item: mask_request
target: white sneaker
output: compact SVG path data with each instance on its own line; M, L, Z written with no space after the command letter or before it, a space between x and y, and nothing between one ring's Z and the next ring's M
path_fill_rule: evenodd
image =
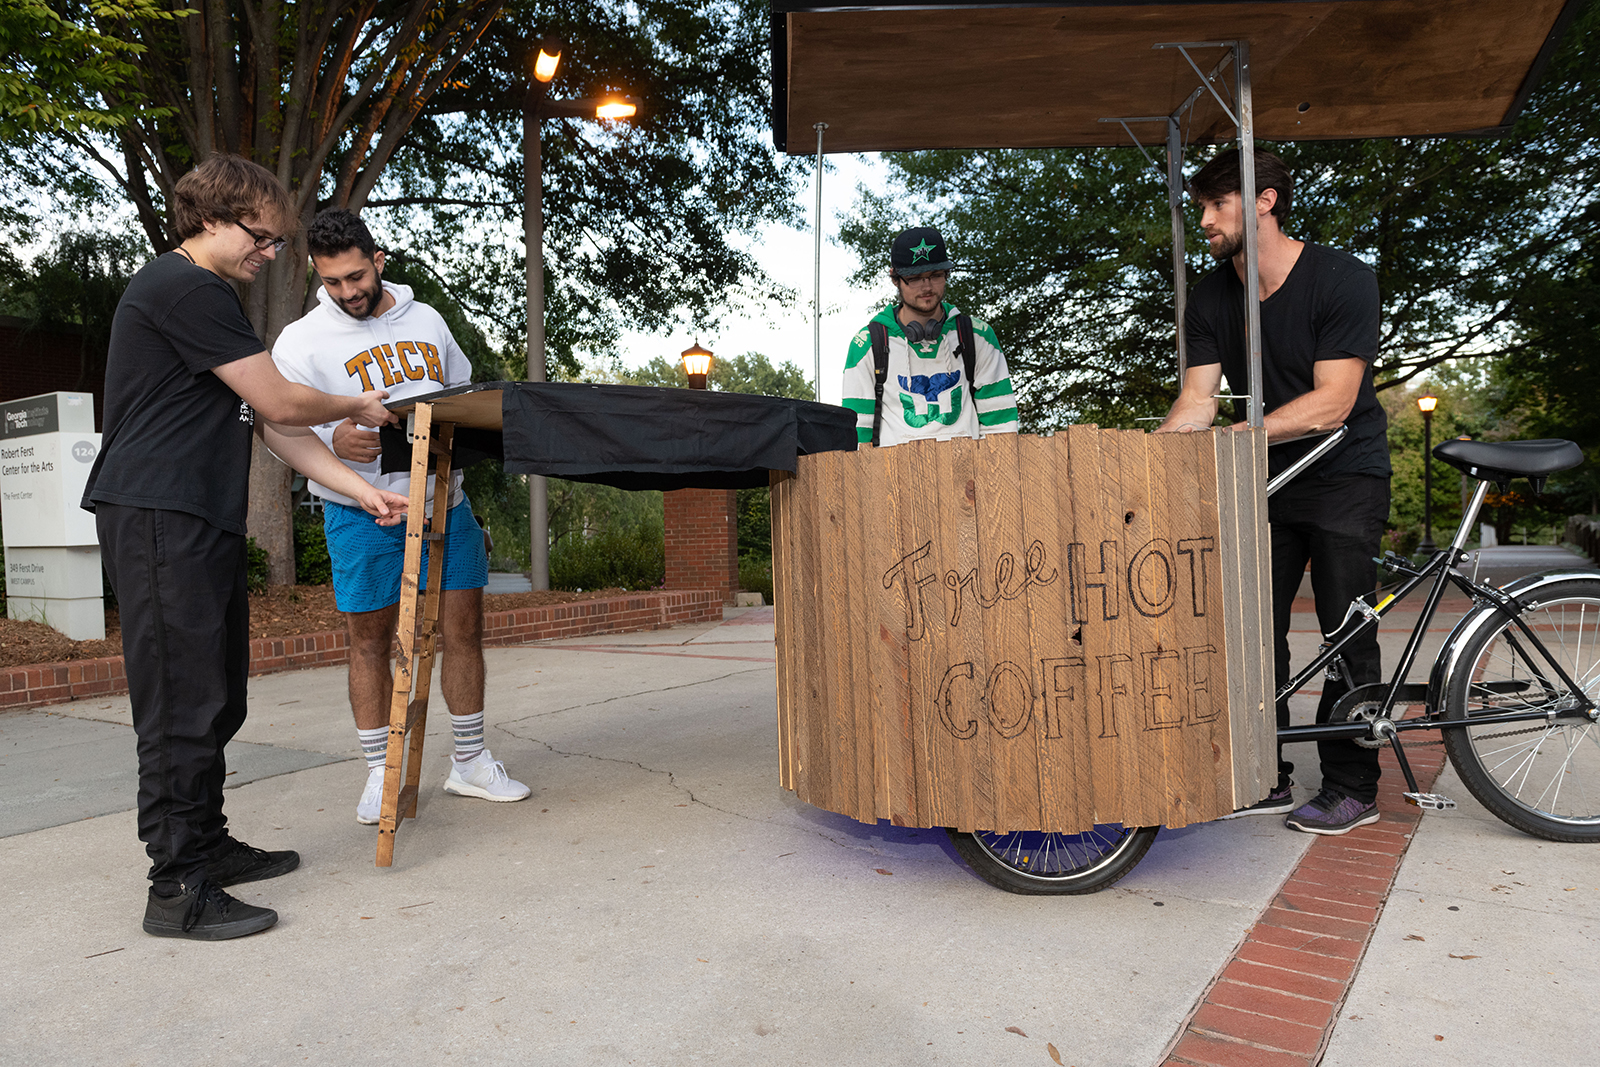
M379 766L370 770L364 790L356 810L356 816L358 823L365 825L379 824L385 775L385 766Z
M531 788L522 783L508 778L501 762L494 760L488 749L483 749L474 759L464 762L452 760L451 770L443 788L448 793L499 802L513 802L523 800L531 794Z

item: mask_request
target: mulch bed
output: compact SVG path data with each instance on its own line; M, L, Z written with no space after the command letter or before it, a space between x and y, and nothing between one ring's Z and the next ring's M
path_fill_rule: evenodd
M333 590L330 585L270 586L266 593L250 595L251 638L286 637L344 629L344 616L335 607ZM119 617L115 609L106 611L106 639L76 642L45 624L0 618L0 668L122 655ZM582 592L550 591L485 595L486 613L624 595L626 590L615 588Z

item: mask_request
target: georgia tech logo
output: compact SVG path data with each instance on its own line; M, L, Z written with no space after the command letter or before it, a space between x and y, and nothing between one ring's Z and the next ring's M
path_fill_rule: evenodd
M359 376L363 392L376 388L369 369L375 364L381 375L381 386L390 387L406 380L417 381L427 377L443 385L442 364L437 346L426 342L401 341L393 345L381 344L359 353L344 364L344 368L351 377ZM419 357L420 365L411 360Z

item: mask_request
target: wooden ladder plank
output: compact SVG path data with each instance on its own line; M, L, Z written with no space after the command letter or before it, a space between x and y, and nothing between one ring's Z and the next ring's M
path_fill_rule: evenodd
M404 559L399 607L399 648L392 686L385 775L375 865L385 867L392 866L396 832L405 815L400 806L407 724L413 719L412 700L414 659L417 653L417 607L425 515L425 501L432 422L432 404L418 402L413 413L413 440Z

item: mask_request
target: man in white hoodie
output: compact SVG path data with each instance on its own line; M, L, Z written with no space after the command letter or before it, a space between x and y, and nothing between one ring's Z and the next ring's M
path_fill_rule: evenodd
M312 264L322 282L318 307L282 331L272 355L285 377L336 394L355 395L382 386L394 401L471 383L471 367L439 313L414 300L410 287L382 282L384 255L361 220L349 211L330 208L318 214L307 234ZM350 645L349 698L369 773L357 810L358 823L379 822L392 684L390 653L398 619L398 603L404 556L404 526L382 528L356 521L361 512L352 500L314 481L310 487L324 502L324 522L338 608L345 613ZM488 577L485 538L461 489L461 473L453 471L447 491L451 494L439 620L445 647L440 683L451 716L455 753L445 792L500 802L524 800L531 789L510 778L484 745L484 660L482 652L482 593ZM339 458L377 487L405 494L408 474L380 474L378 433L348 419L312 428ZM425 544L421 580L426 583L432 542ZM436 480L429 476L428 499L430 508Z

